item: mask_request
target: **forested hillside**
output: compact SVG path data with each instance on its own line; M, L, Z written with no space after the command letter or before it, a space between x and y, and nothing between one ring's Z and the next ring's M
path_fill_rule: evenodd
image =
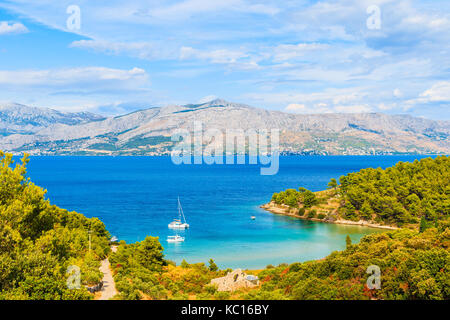
M422 233L405 229L378 234L374 234L363 237L358 245L353 245L349 242L346 250L339 252L334 252L322 260L280 266L262 271L259 275L263 283L260 289L251 292L244 296L247 299L259 299L346 300L387 299L391 300L420 299L450 299L450 279L449 275L450 263L450 231L448 222L439 222L437 228L431 228ZM378 266L380 270L380 289L369 289L366 282L371 274L367 272L367 268L372 265Z
M26 165L28 161L27 157L22 158L21 163L15 164L10 154L5 154L0 151L1 164L0 171L0 299L90 299L94 296L88 292L84 285L98 283L103 275L99 271L99 260L109 252L109 234L106 230L104 224L96 218L89 219L78 213L65 210L51 204L45 197L46 191L30 182L26 177ZM69 289L67 283L68 278L71 274L66 273L69 266L78 266L81 271L81 285L79 289ZM88 231L91 231L91 252L89 248Z
M352 221L364 220L376 223L399 226L422 224L422 228L433 225L436 221L450 216L450 156L441 156L434 159L429 158L417 160L412 163L400 162L394 166L384 170L380 168L375 169L369 168L343 176L339 179L340 185L334 178L330 182L328 191L314 193L303 188L287 190L273 195L272 200L274 204L290 206L297 215L310 218L316 218L333 221L339 219L354 220Z
M212 279L224 276L229 270L219 270L211 259L208 267L203 263L189 264L184 261L178 267L172 262L163 259L162 248L157 238L148 237L144 241L128 245L122 242L117 252L112 254L110 260L115 273L116 284L120 294L116 299L212 299L221 300L225 299L312 300L358 300L377 299L398 300L421 299L450 299L450 279L449 275L450 263L450 222L439 221L436 227L431 227L422 232L405 229L370 235L363 237L359 244L353 244L347 239L347 250L334 252L324 259L302 263L282 264L275 267L269 265L263 270L245 272L258 275L261 281L261 286L254 288L246 288L231 292L219 292L216 287L210 284ZM367 272L369 266L378 266L380 271L380 289L370 289L366 282L372 274Z
M199 299L214 299L221 300L230 298L243 299L242 292L237 292L232 295L228 292L219 292L216 287L210 284L212 279L223 276L232 269L220 270L211 258L208 266L203 263L196 263L190 264L184 261L178 266L173 262L164 259L162 247L157 237L148 237L143 241L127 245L124 241L120 242L117 252L113 253L110 258L111 266L115 274L116 287L120 292L116 299L136 300L141 299L169 299L176 300Z
M327 191L314 193L303 188L288 190L273 196L273 201L309 216L328 218L336 214L352 219L366 218L376 221L408 227L399 230L365 236L358 244L352 244L348 236L346 250L333 253L321 260L267 267L263 270L245 271L259 276L262 285L230 292L220 292L210 283L212 279L224 276L229 270L220 270L211 259L208 266L203 263L188 264L185 260L179 265L164 259L163 249L157 237L148 237L143 241L131 244L121 241L116 252L109 255L118 293L115 299L450 299L450 248L449 191L449 157L437 157L409 163L400 163L389 169L367 169L341 177L340 185L333 179ZM102 275L99 271L99 261L110 253L109 234L101 221L59 208L45 199L45 190L31 183L26 177L27 157L15 165L11 155L0 152L0 299L90 299L94 297L86 290L85 285L98 283ZM68 266L78 266L81 270L81 288L68 289ZM369 265L380 268L381 289L370 289L367 285ZM91 234L91 250L89 250L89 230ZM326 215L322 210L335 210ZM365 216L366 208L371 213Z

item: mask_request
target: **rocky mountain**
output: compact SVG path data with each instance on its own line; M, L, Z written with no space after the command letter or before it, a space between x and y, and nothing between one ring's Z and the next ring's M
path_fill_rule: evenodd
M9 103L11 104L6 104L0 105L0 135L21 134L33 134L44 128L57 124L75 125L95 121L104 120L105 117L88 112L70 113L62 112L47 108L41 108L31 107L19 104Z
M22 109L28 111L27 107L19 106L10 109L10 117L1 120L6 133L0 139L0 149L16 153L27 152L31 154L128 155L155 155L168 154L174 144L170 138L176 129L182 128L192 131L194 122L202 122L204 130L212 128L225 132L226 129L280 129L280 150L285 153L306 154L392 154L400 153L439 154L450 154L450 121L435 121L403 115L389 115L377 113L337 114L321 114L301 115L267 110L229 102L219 99L206 103L180 106L176 105L142 110L121 116L105 118L87 113L75 114L52 113L47 109L32 108L34 117L30 116L30 112L22 114ZM214 142L204 141L204 146Z

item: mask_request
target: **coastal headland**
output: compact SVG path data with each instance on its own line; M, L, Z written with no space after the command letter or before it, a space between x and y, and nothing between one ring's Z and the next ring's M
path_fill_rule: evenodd
M367 227L384 229L393 230L400 229L394 226L384 225L379 224L362 220L356 221L347 220L339 218L337 219L327 219L311 218L305 215L299 215L299 210L295 209L283 204L279 205L272 201L271 202L261 205L260 208L275 214L288 216L300 219L321 222L339 224L345 225L362 226Z

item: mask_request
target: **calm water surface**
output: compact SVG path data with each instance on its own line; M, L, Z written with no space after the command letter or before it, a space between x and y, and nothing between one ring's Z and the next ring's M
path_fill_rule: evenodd
M262 268L268 264L288 263L322 258L333 251L345 248L345 238L348 233L355 243L364 235L381 230L360 227L311 222L271 214L259 208L261 204L268 202L274 192L302 186L314 191L323 190L330 179L367 167L389 167L400 161L413 161L422 157L416 156L297 156L281 157L279 174L272 176L260 176L259 165L173 165L169 157L48 157L31 157L28 174L32 181L48 190L47 194L53 204L103 220L111 234L128 242L143 240L147 235L158 236L165 250L166 257L179 263L184 258L189 262L206 262L212 257L220 267ZM191 229L178 232L186 238L185 243L169 244L164 240L175 232L167 228L167 224L177 217L177 195L180 199ZM253 214L257 220L249 219Z

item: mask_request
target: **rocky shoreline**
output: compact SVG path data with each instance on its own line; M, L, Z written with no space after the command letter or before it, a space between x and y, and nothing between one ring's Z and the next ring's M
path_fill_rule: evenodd
M360 226L391 230L395 230L400 229L397 227L377 224L368 222L363 220L357 221L346 220L342 219L338 219L334 220L328 219L309 218L304 216L300 216L294 213L289 206L285 205L278 205L273 202L272 202L259 206L263 209L272 213L277 214L294 217L300 219L321 222L338 224Z

